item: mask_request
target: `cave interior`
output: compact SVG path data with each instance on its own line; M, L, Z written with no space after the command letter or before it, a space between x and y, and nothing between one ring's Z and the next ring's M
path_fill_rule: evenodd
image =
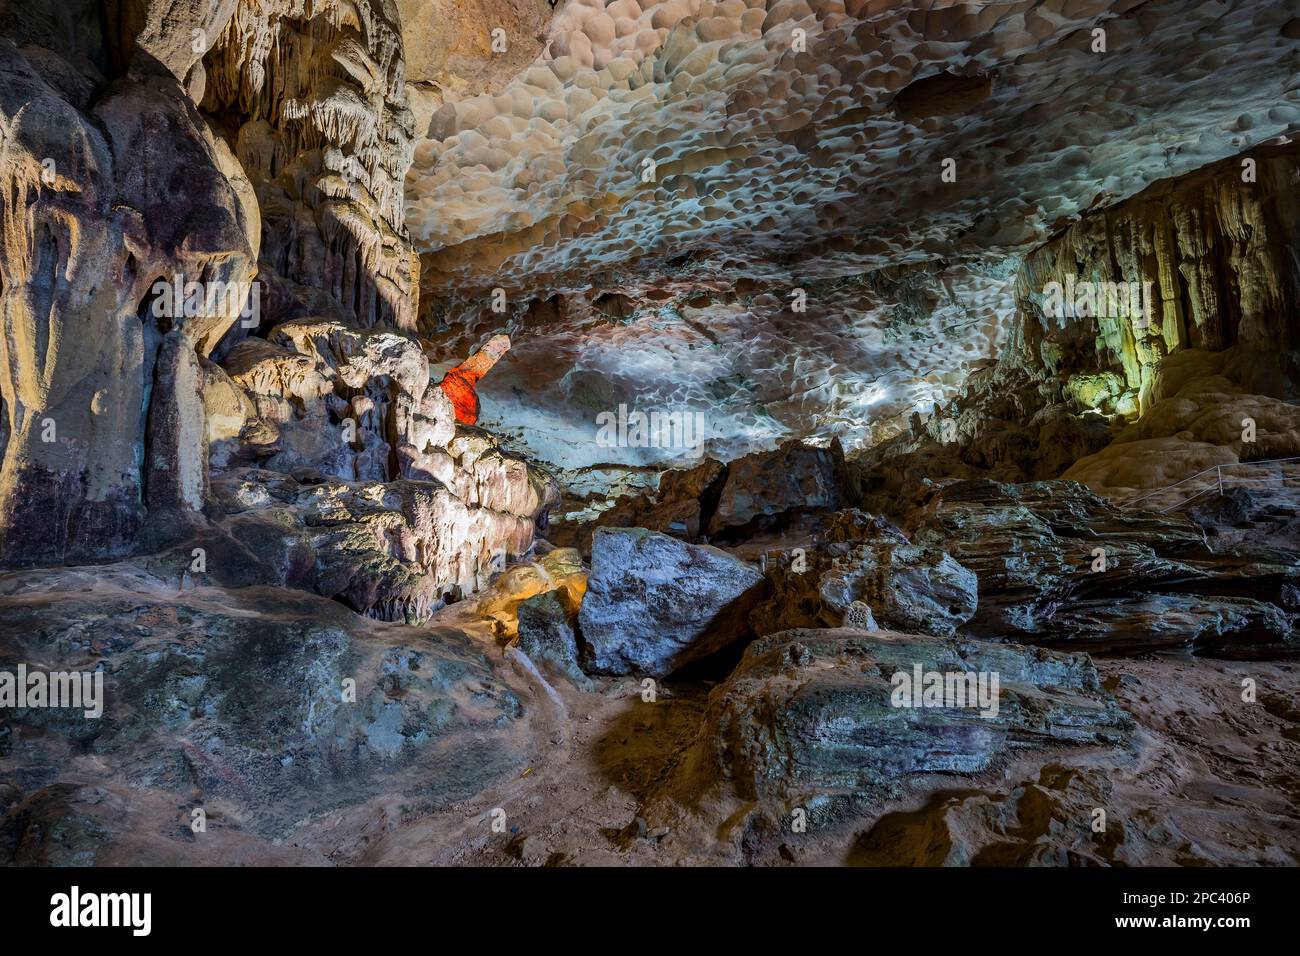
M1300 842L1300 0L0 0L0 862L9 865L759 865L1016 866L1296 865Z

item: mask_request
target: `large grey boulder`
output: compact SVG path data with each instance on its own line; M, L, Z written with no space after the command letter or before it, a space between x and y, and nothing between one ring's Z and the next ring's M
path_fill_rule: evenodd
M592 569L579 615L583 667L588 673L621 674L636 672L662 677L689 662L715 652L743 635L748 630L747 615L759 596L764 577L756 568L718 548L692 544L646 529L599 528L593 538Z

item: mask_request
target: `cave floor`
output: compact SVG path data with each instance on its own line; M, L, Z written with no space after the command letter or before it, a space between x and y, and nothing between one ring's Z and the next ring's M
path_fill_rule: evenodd
M94 749L54 726L27 724L4 738L0 840L15 860L112 864L524 865L1295 864L1300 849L1300 664L1279 662L1228 662L1177 654L1095 659L1105 687L1137 721L1127 746L1051 748L1022 753L980 775L917 776L889 800L859 801L796 833L788 828L791 806L763 806L738 800L687 766L711 689L726 669L693 668L688 679L662 681L650 703L635 678L596 678L585 691L560 678L549 681L493 636L470 600L448 607L422 628L373 622L315 595L269 588L170 591L128 566L12 572L0 577L0 656L13 656L41 641L44 666L77 664L77 647L103 656L119 681L131 679L130 654L156 661L165 648L208 649L207 677L216 682L227 628L302 622L322 622L348 635L363 700L371 671L391 674L394 655L419 655L469 682L463 710L501 705L413 747L421 758L353 765L266 762L233 749L232 715L192 698L187 717L150 712L144 723L118 714ZM265 632L239 631L230 664L240 669L267 652ZM139 711L181 686L154 669L136 683ZM382 728L372 723L353 735L353 750L384 747ZM750 819L765 814L784 831L755 841ZM269 727L280 715L245 702L242 713ZM206 808L207 830L196 835L187 824L194 806ZM1244 677L1256 682L1257 702L1240 704ZM296 687L304 681L295 665L283 665L285 680ZM386 685L385 707L412 692ZM1096 831L1096 808L1105 808L1105 829Z
M1106 687L1137 720L1131 747L1039 750L976 777L920 777L898 796L757 847L747 844L743 821L761 808L717 796L704 780L696 797L667 785L696 735L713 679L703 676L660 684L655 702L645 702L636 679L597 679L587 693L560 679L551 684L515 663L465 602L446 609L423 629L376 623L342 612L363 654L381 646L425 647L458 632L520 702L519 714L489 736L479 727L451 730L439 746L486 742L468 778L473 792L428 794L429 765L416 765L381 778L331 782L333 806L320 806L286 779L268 791L281 811L268 818L256 796L222 784L220 751L203 757L215 774L200 773L188 802L158 781L149 786L136 773L132 754L79 754L59 763L36 742L5 783L11 840L24 806L61 787L72 809L99 820L85 840L100 863L308 863L346 865L577 865L1061 863L1295 863L1300 848L1300 666L1288 663L1226 662L1181 655L1097 659ZM147 629L169 641L184 623L176 608L262 616L338 609L337 604L314 596L259 588L227 592L205 587L180 595L144 591L137 577L104 575L87 591L84 576L55 571L43 587L22 571L23 586L5 588L6 617L11 606L74 608L128 600ZM192 802L209 807L209 830L195 837L183 824ZM192 746L186 735L159 724L149 734L178 752ZM1246 676L1257 682L1258 704L1244 708L1238 704ZM1108 813L1105 833L1093 833L1095 806ZM19 845L35 840L29 815ZM506 816L494 831L492 811L499 807ZM790 808L769 808L779 819Z
M396 825L382 837L335 859L363 864L578 865L993 865L1110 863L1138 865L1295 864L1300 857L1300 710L1300 667L1288 663L1227 662L1174 654L1095 660L1107 686L1139 724L1134 747L1126 752L1075 748L1039 751L973 778L928 777L896 799L868 808L819 832L788 833L773 852L744 847L742 820L755 807L723 800L689 808L657 792L694 739L712 682L670 683L654 703L643 702L637 681L606 679L594 694L558 684L567 718L549 708L550 720L533 734L537 749L524 773L467 804ZM493 834L482 817L489 805L513 807L506 834ZM1244 711L1237 703L1246 676L1259 686L1259 706ZM1107 807L1109 835L1091 833L1095 804Z

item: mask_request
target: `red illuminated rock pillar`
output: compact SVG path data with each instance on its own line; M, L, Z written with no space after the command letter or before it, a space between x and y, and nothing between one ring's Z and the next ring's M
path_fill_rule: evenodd
M476 392L476 384L499 360L511 347L509 336L501 334L492 337L481 350L447 373L441 382L440 387L452 402L457 423L472 425L476 423L479 415L479 401Z

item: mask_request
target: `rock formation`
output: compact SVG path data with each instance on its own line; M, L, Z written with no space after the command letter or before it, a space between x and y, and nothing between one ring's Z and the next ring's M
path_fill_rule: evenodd
M1003 757L1008 749L1062 741L1077 744L1122 743L1131 719L1100 689L1098 676L1086 658L1037 654L1015 645L985 645L876 632L793 629L752 643L729 680L711 694L703 735L725 777L734 777L741 793L753 798L766 794L860 794L906 786L911 774L979 772ZM925 679L909 684L916 675L957 675L952 682L974 705L961 710L924 704ZM980 690L979 679L997 674L1000 688Z
M663 677L690 662L713 652L744 635L746 615L756 597L763 576L754 568L723 551L708 546L686 544L668 536L639 529L597 529L592 550L592 571L579 615L584 670L594 673L619 674L637 672Z
M1074 644L1133 651L1145 646L1183 646L1218 656L1270 656L1293 647L1293 628L1288 606L1292 578L1299 570L1291 552L1264 548L1211 548L1200 529L1186 516L1120 509L1076 484L1062 481L1007 486L984 480L956 480L927 489L908 518L915 542L943 547L978 579L979 604L967 633L1056 646Z
M509 336L496 335L483 348L446 374L440 383L440 387L450 400L454 408L457 422L473 426L478 420L480 407L475 385L500 359L510 347Z
M213 8L119 3L118 36L96 37L120 74L110 83L62 58L74 52L54 45L24 54L6 40L6 166L15 177L4 217L4 414L0 558L11 564L116 557L222 524L210 476L252 466L313 482L319 474L354 482L425 481L429 490L380 495L349 514L385 508L415 536L397 548L380 534L371 545L314 540L316 549L379 550L386 561L415 563L419 582L338 582L309 584L379 616L422 619L447 597L475 591L488 569L531 546L532 524L551 494L525 463L486 451L491 439L457 438L452 404L430 380L429 361L413 336L412 254L403 227L402 181L411 156L399 30L392 6L377 1L351 5L246 2ZM281 567L267 578L281 584L306 579Z
M157 581L144 572L23 572L7 580L3 601L6 630L1 659L102 667L109 673L103 721L92 722L34 709L16 712L0 747L6 770L5 815L0 826L0 852L7 863L52 865L131 864L133 851L176 863L185 862L190 807L204 807L219 834L216 862L241 860L249 842L274 842L307 815L326 821L344 807L358 808L411 773L428 781L411 799L432 807L454 802L516 768L523 757L508 741L522 711L518 689L494 676L486 656L468 638L450 631L434 645L414 628L376 627L334 602L287 590L200 588L160 598ZM102 786L62 782L45 777L52 762L74 765L88 746L118 770ZM324 862L344 847L274 852L279 862ZM149 815L187 820L137 843ZM47 781L15 793L9 780ZM345 680L355 681L355 704L340 692Z
M1289 400L1295 397L1291 354L1300 284L1291 261L1297 217L1294 184L1300 175L1300 152L1290 144L1267 146L1216 164L1185 178L1158 182L1133 198L1081 220L1025 257L1015 279L1016 310L1004 354L971 376L959 395L926 418L915 414L908 431L868 452L858 466L871 504L883 510L897 500L898 490L939 474L1015 481L1061 477L1065 473L1100 487L1155 488L1215 464L1300 454ZM1257 421L1259 438L1243 446L1241 435L1245 418ZM1111 300L1116 289L1136 291L1138 308ZM1120 459L1128 461L1126 474L1110 473ZM1110 443L1151 442L1111 451Z
M767 570L773 593L750 616L757 634L767 634L799 627L835 627L842 624L854 603L864 604L871 611L871 619L897 631L950 636L974 616L978 606L978 577L941 549L914 545L897 529L856 511L835 516L838 520L828 529L825 547L810 554L802 550L793 556L777 553Z
M361 326L413 327L417 291L413 274L413 253L405 227L403 181L411 161L414 118L408 106L401 29L394 3L383 0L323 4L297 0L241 0L219 30L208 29L201 100L204 110L230 124L223 131L257 192L267 238L259 261L264 281L276 283L289 302L283 316L288 319L295 308L314 309L319 297Z
M1 390L6 421L0 481L5 493L0 515L0 537L5 562L84 560L127 553L148 512L183 515L201 510L206 494L206 446L200 396L202 364L241 315L247 283L255 276L259 239L257 202L227 145L215 136L175 78L124 76L95 96L95 83L51 49L32 54L36 65L7 39L0 46L5 76L3 162L9 182L0 225L6 244L2 262L4 335ZM189 290L195 282L237 289L211 307L153 308L156 281Z

